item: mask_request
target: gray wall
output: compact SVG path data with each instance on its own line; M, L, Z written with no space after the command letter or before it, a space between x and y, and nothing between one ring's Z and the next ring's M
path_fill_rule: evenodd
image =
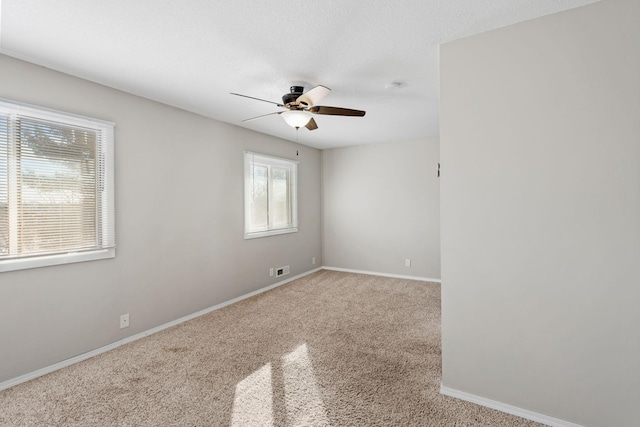
M640 30L640 3L636 0L606 0L599 3L449 43L441 47L441 158L444 172L441 181L443 386L587 426L638 426L637 406L640 401Z
M115 259L3 273L0 277L0 382L10 379L105 345L244 294L280 280L268 276L269 267L291 264L291 277L321 265L320 180L320 151L235 127L4 56L0 56L0 97L116 122L116 218L117 246ZM243 153L244 149L299 160L299 233L247 240L243 240ZM130 312L130 329L119 330L119 315ZM311 265L311 257L317 257L317 265Z
M429 139L349 147L322 151L323 206L323 257L325 266L392 274L436 279L440 279L440 252L439 181L436 174L439 157L439 141L435 138ZM411 259L412 267L404 267L405 259Z

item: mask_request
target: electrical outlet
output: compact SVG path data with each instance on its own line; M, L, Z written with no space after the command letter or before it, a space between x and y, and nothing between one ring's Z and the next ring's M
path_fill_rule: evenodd
M411 260L409 259L405 259L405 267L411 267Z
M129 326L129 314L124 314L120 316L120 327L121 329L130 327Z
M274 268L270 268L269 271L269 276L272 277L274 276Z
M312 265L315 265L316 263L316 259L317 258L313 257L312 258L311 262L312 260Z

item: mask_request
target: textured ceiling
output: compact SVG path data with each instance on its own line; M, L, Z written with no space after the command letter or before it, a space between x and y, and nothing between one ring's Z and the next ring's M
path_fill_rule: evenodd
M58 0L1 0L0 52L57 70L249 129L320 148L404 140L438 135L438 44L462 37L590 3L597 0L350 0L319 0L314 2L299 0ZM279 102L292 83L302 83L307 89L320 83L333 90L320 104L366 110L366 117L315 116L319 129L312 131L290 128L278 114L242 124L244 119L280 110L276 105L229 95L233 92ZM385 88L390 82L401 82L400 88Z

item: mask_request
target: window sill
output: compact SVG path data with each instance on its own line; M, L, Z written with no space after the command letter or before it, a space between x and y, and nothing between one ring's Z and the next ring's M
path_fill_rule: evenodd
M61 254L39 256L6 260L0 261L0 272L4 272L43 267L57 265L113 258L115 257L115 248L108 248L99 250Z
M271 236L298 232L298 228L297 227L293 228L290 228L274 230L270 230L266 231L245 233L244 238L246 240L251 239Z

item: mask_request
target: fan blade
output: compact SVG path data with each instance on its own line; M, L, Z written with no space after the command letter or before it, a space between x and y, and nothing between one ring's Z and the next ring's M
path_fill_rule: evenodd
M306 92L299 96L296 101L305 106L312 106L328 95L332 90L322 85L318 85Z
M257 119L268 116L273 115L277 115L281 114L286 111L281 111L279 112L275 112L262 115L246 119L242 120L242 122L245 122Z
M312 117L307 124L305 126L307 129L312 130L318 129L318 127L314 119Z
M230 94L238 96L256 100L266 102L277 105L277 106L282 107L285 105L275 102L258 98L240 94L236 93L230 93Z
M345 108L338 107L324 106L314 106L306 110L308 111L317 114L333 115L348 116L363 116L367 113L365 111Z

